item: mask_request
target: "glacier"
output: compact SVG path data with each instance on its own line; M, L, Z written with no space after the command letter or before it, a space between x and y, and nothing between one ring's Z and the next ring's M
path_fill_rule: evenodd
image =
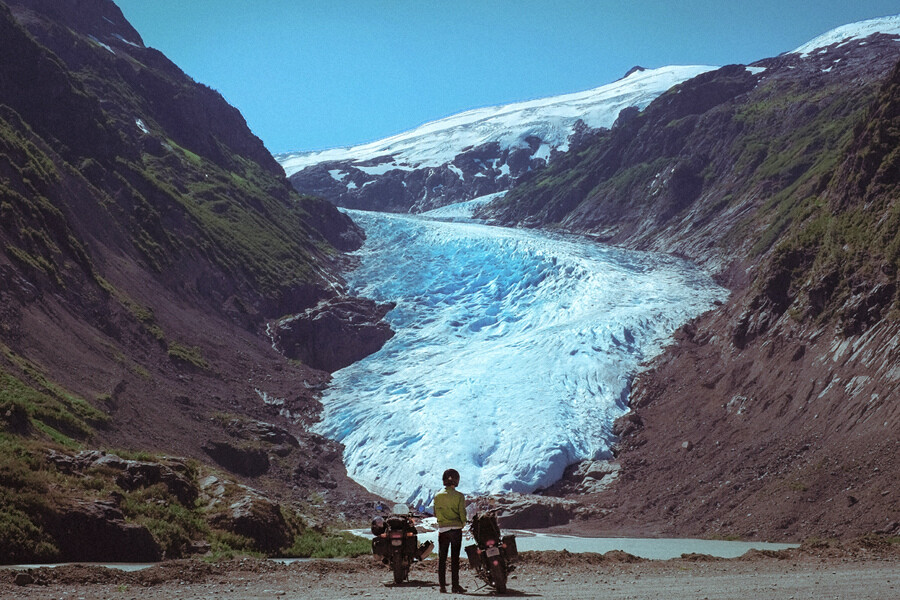
M581 459L610 458L613 421L626 412L630 382L643 363L658 353L677 327L726 298L728 293L692 264L665 255L627 251L601 245L583 238L518 229L500 228L459 219L349 211L368 234L364 247L355 253L358 266L346 276L351 293L397 304L386 317L397 333L380 351L333 374L333 381L323 396L323 414L315 430L345 445L344 461L351 477L371 491L394 501L430 503L444 469L454 467L462 474L461 490L467 493L530 492L559 480L566 466Z

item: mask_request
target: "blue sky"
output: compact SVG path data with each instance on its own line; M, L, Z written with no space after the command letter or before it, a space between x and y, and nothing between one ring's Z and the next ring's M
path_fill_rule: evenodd
M733 2L702 0L148 0L114 0L148 45L160 50L196 80L214 88L241 111L250 126L272 153L344 146L373 141L464 110L590 89L617 80L634 64L652 68L673 64L709 64L748 63L793 49L832 28L852 22L900 13L899 0L742 0Z

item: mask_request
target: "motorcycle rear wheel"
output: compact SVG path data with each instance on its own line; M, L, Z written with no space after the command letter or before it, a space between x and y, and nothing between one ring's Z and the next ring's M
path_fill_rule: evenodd
M503 564L499 560L495 563L492 559L489 564L492 579L495 588L498 593L502 594L506 593L507 574Z
M395 584L401 584L407 577L408 571L404 567L402 556L398 551L392 558L392 567L394 580Z

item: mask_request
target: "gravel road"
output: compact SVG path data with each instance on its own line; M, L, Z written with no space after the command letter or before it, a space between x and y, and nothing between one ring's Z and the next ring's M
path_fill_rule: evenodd
M645 561L620 552L603 555L570 554L563 552L526 552L510 579L508 596L569 600L584 599L693 599L826 599L895 600L900 597L900 559L894 555L875 557L814 557L793 553L749 553L742 558L726 560L694 555L666 561ZM100 567L76 565L20 571L0 571L0 597L5 599L124 600L300 599L331 600L350 598L363 598L399 600L439 596L434 559L413 567L408 584L394 585L389 571L368 557L347 560L299 562L287 565L249 558L213 564L198 560L167 562L144 570L130 573ZM461 580L471 597L494 596L465 568Z

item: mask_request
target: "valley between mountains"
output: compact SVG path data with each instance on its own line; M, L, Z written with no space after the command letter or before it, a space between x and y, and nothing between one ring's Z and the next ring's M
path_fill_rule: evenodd
M619 81L581 96L473 111L373 144L318 154L279 156L297 190L319 192L342 206L451 215L446 209L433 209L436 195L448 189L446 202L466 201L463 213L496 225L574 233L621 247L670 253L696 261L732 292L727 302L682 326L667 349L637 375L627 401L631 411L616 422L612 462L584 460L571 465L563 479L543 492L543 502L528 512L544 524L582 533L759 537L769 539L897 533L900 516L893 482L897 480L898 412L897 162L898 16L838 28L791 52L749 64L699 69L651 98L631 96L639 106L623 109L609 101L649 87L662 73L634 69ZM580 105L591 125L566 113ZM495 132L492 143L477 143L486 130ZM403 180L404 195L396 193L396 181ZM510 127L520 113L521 130ZM435 135L421 142L423 130Z
M581 94L472 111L364 147L272 156L235 108L145 43L111 0L0 0L0 562L153 561L198 556L359 554L369 549L339 530L368 520L377 502L428 499L427 473L382 468L416 444L424 458L447 440L429 441L431 421L456 422L458 437L489 432L463 468L475 492L494 493L507 528L547 528L580 535L706 537L807 542L808 553L848 540L893 561L900 536L900 401L900 16L847 25L791 52L747 65L635 68L618 81ZM503 430L527 394L526 373L542 380L530 409L555 421L540 441L520 422ZM464 409L414 422L423 398ZM597 304L604 277L614 280L621 313ZM469 423L476 394L499 408L491 418ZM424 359L427 353L470 379L452 379ZM458 265L460 278L424 268L424 254L436 265ZM382 434L397 429L405 438L369 436L376 421Z

